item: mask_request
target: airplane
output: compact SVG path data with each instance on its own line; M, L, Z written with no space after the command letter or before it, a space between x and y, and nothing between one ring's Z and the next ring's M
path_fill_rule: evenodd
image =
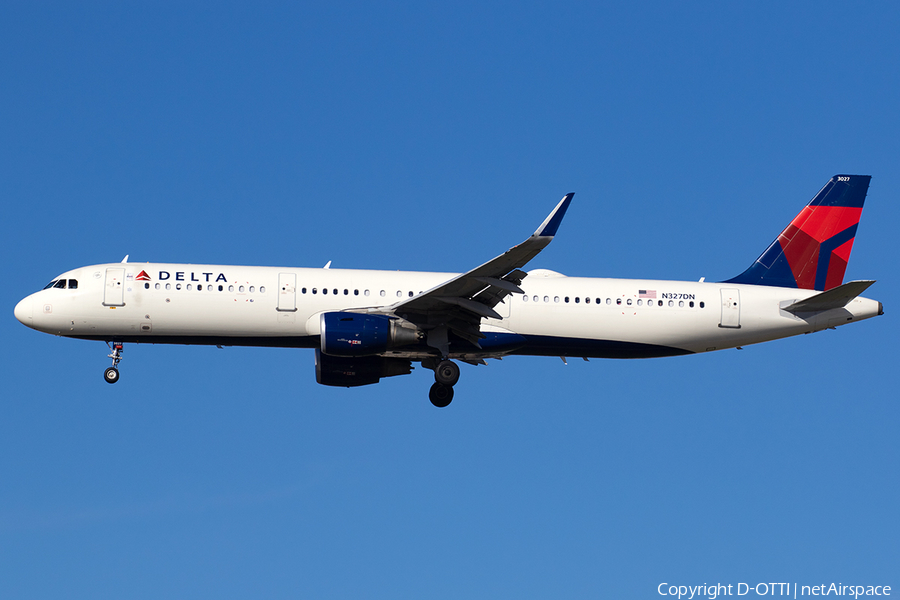
M829 329L884 314L882 303L859 296L875 281L843 281L871 176L835 175L825 185L755 261L742 274L722 282L646 280L569 277L547 269L521 270L553 240L575 194L567 193L529 238L489 261L463 274L340 269L310 268L143 263L120 262L82 267L67 271L18 303L13 314L26 326L52 335L107 342L113 364L104 373L105 382L117 383L125 343L186 344L314 348L316 380L322 385L352 387L378 383L381 379L411 373L413 361L435 373L428 399L438 408L450 405L460 373L458 362L477 365L515 355L596 358L649 358L710 352Z

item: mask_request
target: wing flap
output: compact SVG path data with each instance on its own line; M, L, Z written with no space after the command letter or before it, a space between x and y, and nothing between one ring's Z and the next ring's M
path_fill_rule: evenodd
M512 293L524 294L524 291L519 286L505 279L499 279L492 277L475 277L474 279L488 286L499 288L500 290Z
M475 314L485 318L502 319L500 315L490 307L476 301L461 297L437 297L434 299L447 304L459 306Z

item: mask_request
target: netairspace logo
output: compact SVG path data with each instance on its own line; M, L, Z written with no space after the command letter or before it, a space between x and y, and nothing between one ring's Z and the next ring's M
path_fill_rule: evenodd
M758 596L785 596L796 598L803 596L841 596L857 598L864 596L891 596L891 586L844 585L840 583L813 585L800 585L796 583L758 583L754 585L741 582L736 584L705 584L695 586L685 585L672 585L665 582L658 585L657 592L662 596L672 596L681 599L707 598L713 600L721 596L745 596L751 593Z

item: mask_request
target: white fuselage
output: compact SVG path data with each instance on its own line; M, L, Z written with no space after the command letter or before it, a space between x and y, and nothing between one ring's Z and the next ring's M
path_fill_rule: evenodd
M333 311L357 311L388 306L428 290L457 275L443 273L143 263L114 263L77 268L57 278L77 281L77 288L49 288L22 299L15 309L16 317L31 328L61 336L122 342L314 347L319 345L320 314ZM516 354L628 358L694 353L746 345L819 330L880 315L881 303L857 296L847 306L802 318L780 309L819 292L812 290L717 283L566 277L549 271L535 270L520 284L525 295L513 294L495 308L503 319L484 318L481 331L496 335L501 343L454 353L450 357L471 358ZM416 351L397 353L415 359Z

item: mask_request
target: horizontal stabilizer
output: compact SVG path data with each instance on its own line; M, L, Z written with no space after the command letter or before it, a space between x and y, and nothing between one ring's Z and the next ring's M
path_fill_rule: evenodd
M874 279L873 280L852 281L827 291L794 303L782 309L792 313L806 312L820 312L843 307L875 283Z

